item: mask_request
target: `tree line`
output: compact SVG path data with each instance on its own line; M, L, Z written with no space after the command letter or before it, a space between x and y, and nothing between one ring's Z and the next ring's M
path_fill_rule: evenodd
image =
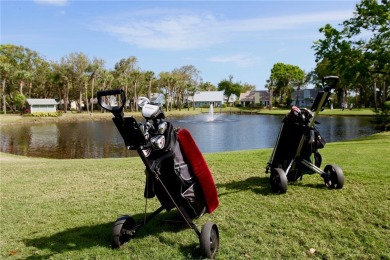
M76 101L77 111L82 112L82 103L88 112L92 112L96 109L94 101L96 91L118 88L123 88L129 103L127 109L133 111L138 109L136 100L140 95L150 97L155 92L164 94L166 102L166 109L179 109L198 91L223 90L228 97L233 94L238 96L244 92L255 89L254 85L233 81L233 76L229 75L227 79L221 80L216 87L209 82L203 82L200 71L193 65L186 65L168 72L157 73L139 68L137 58L133 56L122 59L115 64L114 69L106 69L104 59L90 58L82 52L69 53L58 61L47 61L38 53L25 47L8 44L1 44L0 51L1 109L5 114L7 110L13 111L24 106L26 98L54 98L60 101L60 109L67 113L69 101ZM328 24L318 30L325 36L314 43L312 47L315 52L316 68L308 73L294 65L277 62L271 69L269 78L265 83L265 88L269 90L271 104L282 106L291 105L291 91L302 89L310 83L320 88L321 77L328 75L336 75L340 77L339 86L336 90L335 104L345 103L354 94L354 101L357 107L379 107L389 98L390 24L390 4L388 0L364 0L357 4L353 17L343 22L341 31Z
M53 98L60 101L59 107L66 113L69 108L69 101L75 101L78 113L82 111L82 104L87 112L93 112L95 103L95 93L100 90L105 90L117 88L123 88L126 98L130 101L126 108L133 111L138 109L136 100L140 96L146 96L151 98L152 93L164 93L167 109L182 108L185 102L197 91L223 90L230 95L253 89L255 86L232 81L232 76L215 86L209 82L203 82L198 69L192 65L186 65L168 72L161 72L157 75L152 71L144 71L137 65L138 61L136 57L132 56L124 58L117 62L112 70L106 69L104 60L97 58L91 59L83 53L72 53L61 58L60 62L54 61L47 61L35 51L29 49L22 46L17 46L10 44L2 44L0 48L0 67L2 87L1 91L2 101L2 109L5 113L7 109L15 111L17 107L22 107L26 98Z

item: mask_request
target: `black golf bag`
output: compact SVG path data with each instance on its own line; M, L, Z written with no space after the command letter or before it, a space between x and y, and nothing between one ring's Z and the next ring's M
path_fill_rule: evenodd
M135 234L136 230L143 226L164 209L168 211L175 208L189 227L199 236L201 255L212 259L218 251L219 243L219 233L217 225L211 222L207 222L200 232L192 220L201 216L205 213L212 213L219 205L216 187L209 169L201 153L191 135L186 129L175 129L171 123L166 120L158 100L153 104L145 97L138 99L138 105L142 108L141 112L146 121L139 124L133 116L124 117L123 107L127 103L123 90L110 90L97 92L99 106L113 113L113 120L122 137L127 148L131 150L136 150L145 165L146 181L144 191L144 197L148 199L157 197L161 205L158 209L141 220L137 222L130 216L126 215L119 217L114 224L112 239L112 248L118 248L131 239Z
M266 173L271 173L270 178L271 190L276 193L285 193L287 190L287 183L296 181L301 178L305 174L312 174L317 173L322 176L326 185L330 188L342 188L344 183L344 176L340 167L334 164L328 165L322 171L320 168L322 162L322 158L318 150L324 148L326 142L319 132L315 125L318 113L324 109L324 104L326 104L329 98L331 89L335 87L338 81L338 77L333 76L323 77L323 90L319 92L310 110L305 108L300 109L294 105L290 111L284 118L277 139L276 144L266 168Z

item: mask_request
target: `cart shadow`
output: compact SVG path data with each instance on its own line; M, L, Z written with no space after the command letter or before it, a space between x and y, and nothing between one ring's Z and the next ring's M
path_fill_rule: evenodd
M315 183L317 184L311 183L305 183L301 181L297 182L289 182L289 185L293 185L305 188L322 189L328 189L324 183Z
M112 222L95 225L75 227L52 235L31 239L24 239L22 240L27 247L32 247L37 249L37 255L31 255L25 259L34 259L51 258L58 254L71 251L82 251L89 248L96 247L105 247L111 249L111 238L112 230L115 220L115 218ZM147 236L153 235L158 237L158 234L166 231L169 232L176 232L187 229L192 232L175 209L169 212L163 212L161 213L143 227L137 230L136 236L132 239L141 239ZM183 247L183 255L191 254L196 258L198 254L194 249L197 245L188 245L187 247ZM131 215L137 221L142 221L144 214ZM172 244L176 241L164 241L168 244ZM45 255L42 251L47 252Z
M259 194L265 196L273 194L270 189L269 178L265 177L251 177L244 180L229 182L231 183L221 184L217 184L217 188L220 189L224 188L225 189L229 191L219 193L218 196L221 197L228 194L237 193L242 191L249 190L248 189L257 194Z

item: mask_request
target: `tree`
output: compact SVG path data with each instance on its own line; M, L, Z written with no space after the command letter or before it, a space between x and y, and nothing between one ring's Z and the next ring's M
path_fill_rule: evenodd
M390 9L390 3L386 0L382 0L381 4L374 0L364 0L356 5L356 10L353 17L347 20L342 23L343 28L339 31L328 24L318 30L326 37L315 42L312 48L315 50L317 66L316 71L326 71L339 76L340 80L337 91L340 103L345 101L347 92L352 91L359 93L361 102L368 106L372 103L376 108L376 83L383 86L381 92L383 97L388 97L388 83L390 74L389 67L390 53L389 49L390 43L390 21L389 17ZM386 100L382 98L382 103Z
M363 50L364 58L370 61L371 65L368 69L371 73L384 74L389 75L390 69L389 63L390 59L390 10L390 1L386 0L381 1L380 5L377 0L364 0L356 5L356 11L353 17L343 22L344 28L344 35L355 48ZM359 36L367 33L372 36L366 39Z
M288 64L280 63L276 63L271 70L270 80L273 82L272 86L276 86L275 90L279 93L280 97L280 103L282 103L284 98L290 97L290 95L294 87L298 89L302 86L306 76L305 72L297 66Z
M195 92L198 87L200 80L201 82L200 72L195 66L191 65L186 65L172 71L175 78L175 92L176 104L180 111L181 110L182 102L184 101L187 103L189 96Z
M241 85L241 93L247 92L248 91L252 91L256 89L256 86L248 83L245 83Z
M267 90L268 88L269 96L269 110L272 110L273 104L273 96L274 96L273 94L275 86L275 85L272 79L270 79L272 78L268 79L266 84L265 87Z
M23 94L19 93L15 95L13 100L14 104L18 109L19 107L20 114L23 114L23 110L25 106L26 101L26 97ZM15 109L16 111L16 108Z
M218 83L218 91L224 91L224 93L227 97L227 100L230 100L230 98L233 94L237 96L240 96L241 91L242 93L242 88L241 84L237 82L235 84L233 81L233 76L231 75L229 75L229 79L225 79Z
M40 77L40 73L44 71L40 69L48 64L38 55L38 53L22 46L18 46L10 44L0 45L0 68L2 83L2 92L3 110L6 111L6 97L8 94L8 98L12 104L14 97L17 93L24 94L24 87L29 86L29 95L31 98L31 92L33 84L35 84L34 79ZM42 78L40 78L41 82Z
M199 90L202 91L216 91L217 89L217 87L213 85L213 84L209 82L204 82L206 83L201 83L199 86Z
M8 81L10 78L12 67L7 61L7 57L3 55L2 56L3 48L1 45L0 65L0 73L2 85L1 92L2 101L2 105L3 113L6 114L7 105L6 100L6 85Z
M137 102L138 96L137 92L139 87L142 76L142 73L138 70L133 70L130 74L130 80L133 86L132 94L132 98L135 110L136 111L138 110L138 106ZM131 111L133 111L133 106L131 106Z
M155 73L152 71L146 71L144 74L145 80L147 81L148 85L148 91L147 95L149 99L151 99L152 91L152 85L153 81L155 78Z
M69 94L72 99L76 101L79 114L82 112L82 103L83 91L87 91L87 87L86 83L88 82L88 78L87 71L90 64L89 58L85 54L81 53L71 53L71 54L63 58L62 63L64 63L65 70L66 76L67 74L68 83L70 83L71 88L67 90L69 90ZM85 104L86 106L89 104Z
M166 107L166 111L168 111L172 106L173 88L174 80L173 76L171 72L161 72L159 75L159 81L160 91L164 94L166 102L165 101Z
M102 75L104 68L104 60L96 58L94 58L92 62L88 67L87 70L88 75L89 73L89 82L91 82L91 108L91 113L93 113L94 107L94 99L95 85L96 79L99 79ZM89 103L88 100L88 91L86 91L86 102Z
M129 99L129 93L128 88L130 83L131 73L132 71L136 69L137 59L136 57L132 56L125 59L121 59L118 63L115 64L114 73L114 77L117 81L120 87L124 88L125 95L128 100L131 100L131 96ZM126 106L125 104L125 108L126 110Z

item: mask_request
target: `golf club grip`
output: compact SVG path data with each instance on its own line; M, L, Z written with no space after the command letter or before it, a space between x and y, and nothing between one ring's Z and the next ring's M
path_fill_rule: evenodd
M334 88L337 84L339 80L339 77L337 76L324 76L322 79L322 85L324 85L324 83L328 80L332 80L333 82L333 83L330 87L330 88Z
M108 90L98 91L97 94L98 98L105 96L116 95L120 94L124 91L121 89L117 89L113 90Z
M112 90L108 90L98 91L97 94L98 103L101 107L102 105L102 97L114 95L121 95L122 103L124 104L126 100L124 93L125 92L121 89L116 89Z

